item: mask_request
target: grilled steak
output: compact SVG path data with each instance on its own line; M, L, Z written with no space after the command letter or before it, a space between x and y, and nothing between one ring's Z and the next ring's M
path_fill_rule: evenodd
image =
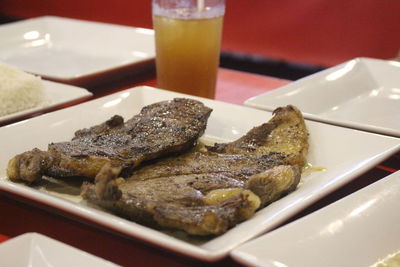
M195 100L181 98L177 98L170 101L165 101L152 104L143 108L139 114L126 121L120 116L116 115L102 124L77 131L71 141L50 144L47 151L42 151L37 148L16 156L9 161L7 172L9 178L13 180L20 180L31 182L38 180L44 175L55 177L83 176L92 179L98 176L103 180L113 172L117 172L117 176L122 171L126 172L138 166L141 162L173 153L182 152L192 148L197 142L198 137L204 133L211 110L200 102Z
M306 161L306 156L308 149L308 133L302 116L299 110L291 106L274 110L274 116L269 122L254 128L237 141L194 150L179 156L172 156L135 170L130 178L124 179L118 178L118 171L115 171L114 179L96 180L95 184L87 183L82 186L82 196L89 201L108 209L132 220L156 226L170 228L181 229L191 234L198 235L221 234L238 223L252 216L257 209L266 205L295 189L300 180L301 169Z

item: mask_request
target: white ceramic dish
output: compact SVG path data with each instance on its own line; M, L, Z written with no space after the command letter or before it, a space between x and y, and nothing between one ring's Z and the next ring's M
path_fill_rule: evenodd
M255 266L277 267L288 266L308 267L331 266L371 266L389 255L400 251L400 215L399 211L400 195L400 171L399 171L316 212L234 249L231 253L234 259L246 265Z
M29 72L37 74L43 77L58 81L71 82L75 80L143 62L153 60L155 56L154 39L153 30L72 19L50 16L44 16L6 24L0 26L0 61L13 65Z
M46 150L48 143L69 140L76 130L100 123L117 114L128 118L138 113L144 105L184 95L148 87L137 87L87 102L15 124L0 128L0 146L2 150L0 157L0 189L38 201L87 219L104 226L173 251L207 261L214 261L228 255L229 251L245 241L273 228L320 198L361 174L400 149L399 139L310 121L306 121L310 132L310 147L309 162L314 166L327 168L322 172L312 172L303 178L302 185L294 192L261 210L251 219L238 225L223 235L202 242L194 238L187 240L181 234L181 238L134 223L108 213L85 206L78 197L48 194L37 189L7 181L5 171L8 160L15 155L36 147ZM205 134L205 138L224 142L237 139L253 127L262 124L271 118L271 113L264 111L211 100L192 97L200 100L213 109Z
M78 87L44 80L42 81L44 90L48 98L48 100L45 105L33 108L28 109L14 113L9 114L4 116L0 116L0 123L2 123L24 117L28 116L35 113L43 112L46 110L52 109L57 107L74 101L86 99L92 96L93 94L85 89Z
M0 256L1 266L6 267L48 267L55 266L59 267L82 266L115 267L119 266L110 262L73 247L53 239L37 233L27 233L6 241L0 244Z
M278 106L292 104L298 107L304 112L304 116L310 119L378 133L400 137L400 62L365 58L357 58L294 82L275 90L251 98L245 101L245 105L270 111L274 110Z

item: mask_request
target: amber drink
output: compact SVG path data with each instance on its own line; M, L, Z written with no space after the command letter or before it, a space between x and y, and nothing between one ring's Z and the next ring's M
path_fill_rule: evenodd
M155 31L156 49L156 59L157 79L158 87L169 90L210 98L214 98L218 66L219 62L221 38L223 22L223 17L225 8L223 0L206 0L201 2L186 0L153 0L153 23Z

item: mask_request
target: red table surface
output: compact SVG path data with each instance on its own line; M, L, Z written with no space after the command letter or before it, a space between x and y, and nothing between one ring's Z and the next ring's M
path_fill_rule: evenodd
M230 103L241 104L247 99L265 92L288 84L290 81L267 76L220 68L218 75L215 99L218 100ZM144 85L157 87L156 79L154 69L151 69L145 73L139 73L116 80L109 79L104 81L101 85L96 83L92 85L86 86L86 88L93 92L95 97L99 97L118 91L130 88L136 86ZM135 79L135 83L131 81Z
M94 224L89 221L50 207L43 203L33 202L0 190L0 242L27 232L38 232L123 266L202 266L206 263L161 249L132 238L126 237L119 233ZM289 81L258 75L224 69L220 68L217 85L216 99L232 103L241 104L248 98L290 83ZM327 196L285 222L287 223L308 214L333 202L382 178L399 169L400 165L400 154L398 153L333 193ZM94 99L114 92L141 85L156 86L155 73L151 71L146 73L86 87L94 93ZM212 266L241 266L228 257L215 263L207 263Z

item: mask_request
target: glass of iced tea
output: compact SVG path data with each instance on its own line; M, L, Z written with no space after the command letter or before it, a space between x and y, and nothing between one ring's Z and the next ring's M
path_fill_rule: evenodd
M225 4L224 0L152 0L152 6L153 24L155 32L156 48L156 66L158 87L165 89L208 98L214 98L215 92L217 73L219 63L223 18L225 10Z

